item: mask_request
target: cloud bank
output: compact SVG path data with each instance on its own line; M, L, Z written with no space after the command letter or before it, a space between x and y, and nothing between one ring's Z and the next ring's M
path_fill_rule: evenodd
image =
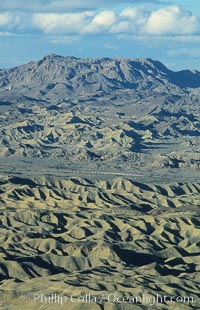
M183 10L179 7L175 5L171 6L157 10L152 12L147 21L144 29L146 33L159 35L166 34L191 34L195 33L198 29L198 22L197 17L191 15L191 13Z
M49 34L74 33L79 33L82 28L87 24L87 21L93 14L89 12L82 12L80 13L66 13L62 14L54 13L37 13L33 14L32 19L32 25L37 28L41 30L43 32Z
M106 10L98 11L90 10L78 12L62 13L43 12L39 13L15 12L0 12L0 31L18 31L24 32L33 31L51 35L59 34L60 35L68 35L72 34L79 35L112 34L147 35L153 36L180 35L195 35L199 33L200 25L199 18L193 15L189 12L176 5L173 5L150 11L145 9L144 7L128 7L117 13L112 10ZM50 3L53 5L53 1Z

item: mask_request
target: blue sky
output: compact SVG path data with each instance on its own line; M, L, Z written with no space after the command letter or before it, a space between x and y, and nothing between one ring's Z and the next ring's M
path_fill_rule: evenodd
M0 39L1 43L0 56L0 68L16 66L31 60L36 60L51 52L65 56L88 57L114 57L143 58L147 57L159 60L173 70L178 70L187 68L200 70L200 0L194 0L137 0L56 0L35 0L31 1L23 0L0 0Z

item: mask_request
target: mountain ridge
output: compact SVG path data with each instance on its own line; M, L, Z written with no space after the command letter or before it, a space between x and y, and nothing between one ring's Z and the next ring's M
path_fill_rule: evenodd
M54 54L50 54L37 61L33 61L23 65L9 69L0 69L0 98L4 100L9 91L15 97L16 93L31 97L47 99L51 97L55 100L64 99L70 96L83 96L87 97L103 95L129 91L133 93L155 91L158 87L162 91L170 91L187 92L188 88L200 88L200 72L197 71L185 70L175 72L169 69L159 61L148 58L137 59L115 58L78 58L71 56L64 57Z

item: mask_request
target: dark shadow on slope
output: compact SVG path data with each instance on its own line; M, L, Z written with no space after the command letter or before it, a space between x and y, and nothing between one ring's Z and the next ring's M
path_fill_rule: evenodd
M133 251L125 249L120 248L119 246L115 245L114 248L115 253L116 253L121 260L127 265L132 266L136 266L138 267L147 265L151 263L162 263L163 261L164 260L160 258L155 256L155 255L144 253L140 253Z

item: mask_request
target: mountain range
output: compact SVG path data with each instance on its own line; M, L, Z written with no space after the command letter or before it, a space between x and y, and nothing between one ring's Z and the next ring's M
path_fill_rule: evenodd
M90 59L83 59L72 57L64 57L53 54L49 54L40 60L7 70L0 70L0 84L1 98L14 98L23 96L34 98L38 100L54 100L59 101L71 97L80 97L89 98L93 96L101 97L107 95L112 95L117 93L150 92L183 92L190 88L196 88L200 87L200 72L187 70L176 72L171 71L158 61L150 59L135 59L135 60L119 58L113 59L108 58Z
M17 159L21 162L24 158L44 158L52 163L52 159L57 160L64 159L64 165L71 162L72 166L85 163L94 165L94 170L101 169L106 170L108 165L115 171L127 169L158 169L179 168L184 169L193 168L198 170L200 165L200 119L199 115L200 73L196 71L185 70L177 72L171 71L158 61L150 59L112 59L108 58L94 59L83 59L72 57L66 57L50 54L39 60L17 67L5 70L0 70L0 119L1 123L0 132L0 156L1 160L9 157Z

